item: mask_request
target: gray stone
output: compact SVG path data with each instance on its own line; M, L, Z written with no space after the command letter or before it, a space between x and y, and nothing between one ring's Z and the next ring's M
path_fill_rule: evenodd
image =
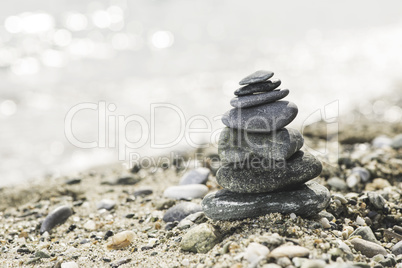
M391 248L393 249L391 249L393 254L397 256L398 255L402 254L402 240L400 241Z
M390 146L393 140L386 136L379 136L375 138L374 138L372 142L373 147L379 148L386 147Z
M283 89L285 90L276 90L269 92L265 93L255 94L238 97L233 98L230 102L231 106L238 108L245 108L249 107L256 106L267 103L274 102L281 99L285 97L289 94L289 90L287 89Z
M361 236L363 240L370 241L375 243L379 243L378 242L375 236L370 227L366 226L362 227L358 227L350 236L350 237L357 236Z
M314 215L326 208L330 199L330 193L325 187L314 182L309 182L292 191L257 194L242 194L231 192L225 189L207 195L202 202L202 208L208 217L215 220L233 220L259 216L276 212L286 214L294 213L298 215L305 216Z
M183 250L198 253L206 253L216 245L220 241L221 237L219 233L211 224L204 223L190 229L183 237L180 246Z
M346 190L348 186L347 186L346 182L342 179L337 177L333 177L329 179L328 178L327 184L333 189L343 191L341 190Z
M264 70L259 70L249 75L242 79L239 83L240 85L244 85L256 83L264 81L272 77L274 74L273 72Z
M326 262L324 260L320 260L316 259L317 260L311 259L313 260L306 260L301 266L301 268L321 268L326 267Z
M367 169L360 167L356 167L352 169L352 174L358 174L361 180L361 181L365 182L369 181L370 177L370 173Z
M242 162L247 159L257 158L261 158L279 160L288 159L303 146L304 140L300 132L294 129L288 129L284 128L270 133L251 133L236 129L224 128L220 135L219 140L218 152L220 159L223 163L227 163Z
M181 179L180 184L180 185L193 184L206 184L207 180L208 182L208 177L210 173L210 171L208 168L200 167L193 170L186 172Z
M275 89L281 85L281 80L277 79L273 79L265 82L257 83L245 86L238 89L233 93L238 96L242 96L249 95L255 93L267 92L271 91Z
M231 128L244 129L250 132L269 132L280 129L291 123L298 113L298 107L293 103L286 101L277 101L277 102L265 104L259 106L246 108L234 108L225 113L222 117L222 123Z
M153 192L153 190L149 188L142 188L144 189L139 189L135 191L134 191L133 195L136 197L140 197L138 196L143 197L149 195L151 195Z
M46 232L50 232L50 230L54 228L57 225L64 223L73 213L73 211L71 207L67 206L61 206L50 212L41 225L40 231L40 235Z
M208 187L202 184L187 184L189 185L184 185L174 186L168 187L164 192L163 196L168 198L177 199L188 199L201 198L205 196L208 192L209 191Z
M384 207L386 203L385 199L382 196L375 192L369 192L367 193L370 203L377 209L382 210Z
M376 244L376 243L365 240L359 238L355 238L350 241L354 247L356 251L359 251L364 255L371 258L378 254L387 255L387 253L385 249L380 245Z
M110 210L114 208L116 204L117 203L113 200L107 199L102 199L102 200L98 202L97 207L98 210L103 209Z
M174 206L167 210L164 216L163 217L163 221L168 222L180 221L189 215L197 212L202 211L202 209L200 205L190 202L184 202Z
M292 157L285 161L268 161L257 159L253 159L244 163L232 163L224 165L218 170L216 177L218 184L224 188L236 193L259 193L270 192L280 190L288 190L304 183L316 177L321 173L322 167L320 161L310 154L302 151L297 151Z
M327 221L331 221L336 218L333 216L334 215L326 211L321 211L318 215L319 218L325 218L329 220Z
M402 134L400 134L396 136L392 139L391 146L391 147L395 149L399 149L402 148Z

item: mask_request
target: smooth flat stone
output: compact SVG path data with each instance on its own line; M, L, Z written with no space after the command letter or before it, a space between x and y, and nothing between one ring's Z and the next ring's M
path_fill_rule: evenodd
M202 167L189 171L184 174L180 181L179 185L194 184L206 184L207 180L208 182L208 177L210 173L210 170L207 168Z
M175 199L185 199L202 198L207 194L209 190L208 187L202 184L187 184L189 185L184 185L174 186L168 187L164 192L164 197Z
M243 129L249 132L269 132L280 129L291 123L298 113L298 108L294 103L286 101L279 101L247 108L234 108L230 110L223 115L221 120L227 127L239 129Z
M300 132L294 129L285 128L269 133L251 133L236 129L224 128L220 135L219 140L218 152L222 162L227 163L241 162L247 159L258 158L262 158L278 160L288 159L303 146L304 140Z
M298 150L292 157L285 161L263 161L259 159L254 159L251 161L245 161L245 163L232 163L224 165L218 170L216 177L218 184L224 188L236 193L261 193L282 190L288 190L296 187L318 176L322 170L322 166L320 161L310 154Z
M371 258L379 254L386 255L388 254L386 250L380 245L373 242L372 242L358 238L355 238L350 241L354 247L356 251L359 251L364 255Z
M113 200L109 199L103 199L97 203L97 208L98 210L103 209L110 210L114 208L116 204L117 203Z
M270 92L264 93L255 94L238 97L233 98L230 103L232 107L239 108L245 108L259 105L267 103L274 102L281 99L285 97L289 94L289 90L287 89L283 89L285 90L275 90Z
M242 79L239 83L240 85L244 85L256 83L264 81L272 77L274 74L273 72L264 70L259 70L249 75Z
M73 211L71 207L67 206L60 206L48 214L47 216L41 225L40 231L40 235L46 232L50 232L55 226L64 223L73 213Z
M225 189L207 195L202 202L202 209L209 218L216 220L234 220L261 216L270 213L280 213L287 214L294 213L301 216L311 216L317 214L327 206L330 200L330 194L327 188L315 182L309 182L292 191L257 194L242 194L231 192Z
M163 217L163 221L168 222L180 221L185 218L191 214L202 211L202 209L200 205L190 202L182 202L168 209Z
M263 92L267 92L271 91L275 89L281 85L281 80L279 79L273 79L267 81L248 85L240 88L235 91L234 94L238 96L250 95L250 94Z

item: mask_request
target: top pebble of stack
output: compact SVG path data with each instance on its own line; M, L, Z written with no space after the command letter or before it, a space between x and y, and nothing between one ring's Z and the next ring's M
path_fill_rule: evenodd
M241 80L238 84L242 85L252 84L265 81L272 77L274 74L274 73L270 71L260 70L255 72L254 73L249 75Z

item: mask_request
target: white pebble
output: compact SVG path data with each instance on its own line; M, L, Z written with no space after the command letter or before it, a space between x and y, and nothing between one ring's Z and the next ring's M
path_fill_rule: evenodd
M186 258L182 260L181 264L184 266L189 266L190 264L190 263L189 259Z
M350 188L352 188L357 185L360 181L360 176L357 174L354 173L350 175L346 180L347 186Z
M94 231L96 228L96 224L93 220L88 220L84 225L83 227L85 227L83 228L89 231Z
M361 217L358 215L355 221L357 225L363 226L366 225L365 220Z
M286 257L290 258L297 257L301 257L308 256L310 252L310 250L306 248L299 246L288 245L284 245L274 249L269 255L271 257L275 258Z
M328 229L332 227L331 226L328 219L324 217L320 219L320 222L324 229Z
M292 213L289 215L291 219L296 219L296 217L297 217L295 213Z
M133 241L135 237L135 233L132 231L124 231L119 233L118 233L113 236L111 241L107 246L108 249L118 249L123 248L130 245Z
M69 262L66 262L61 264L61 268L79 268L78 264L73 261Z
M245 254L244 256L250 264L250 266L257 265L259 261L265 258L268 254L269 253L269 249L265 246L262 245L258 243L253 242L251 243L250 243L245 252Z

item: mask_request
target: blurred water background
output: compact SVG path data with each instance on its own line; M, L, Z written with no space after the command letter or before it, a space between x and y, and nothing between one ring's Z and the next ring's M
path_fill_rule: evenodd
M211 120L213 130L224 126L215 118L231 108L229 103L240 79L258 69L273 70L282 81L282 88L289 88L291 92L287 99L296 102L300 113L292 125L298 129L309 115L331 103L339 103L339 113L344 115L356 107L366 114L388 122L400 122L402 117L402 109L382 96L401 96L402 44L402 2L394 0L385 2L360 0L352 1L217 1L207 0L185 1L181 0L151 1L105 0L101 1L65 0L15 0L1 3L0 13L0 185L21 183L47 174L55 177L88 168L94 165L117 162L117 148L80 149L70 144L65 136L64 124L65 116L72 107L83 102L114 104L116 109L107 115L139 115L150 123L150 103L169 103L181 109L187 120L196 115L202 115ZM73 133L82 141L98 141L98 111L87 110L76 114L73 123ZM180 131L178 114L170 109L159 109L157 113L155 138L160 142L172 140ZM134 122L127 127L127 137L133 141L141 139L141 127ZM152 149L149 142L136 151L143 155L160 153L178 148ZM208 141L208 133L194 138ZM346 120L353 123L353 116L345 116ZM187 144L184 138L179 144Z

